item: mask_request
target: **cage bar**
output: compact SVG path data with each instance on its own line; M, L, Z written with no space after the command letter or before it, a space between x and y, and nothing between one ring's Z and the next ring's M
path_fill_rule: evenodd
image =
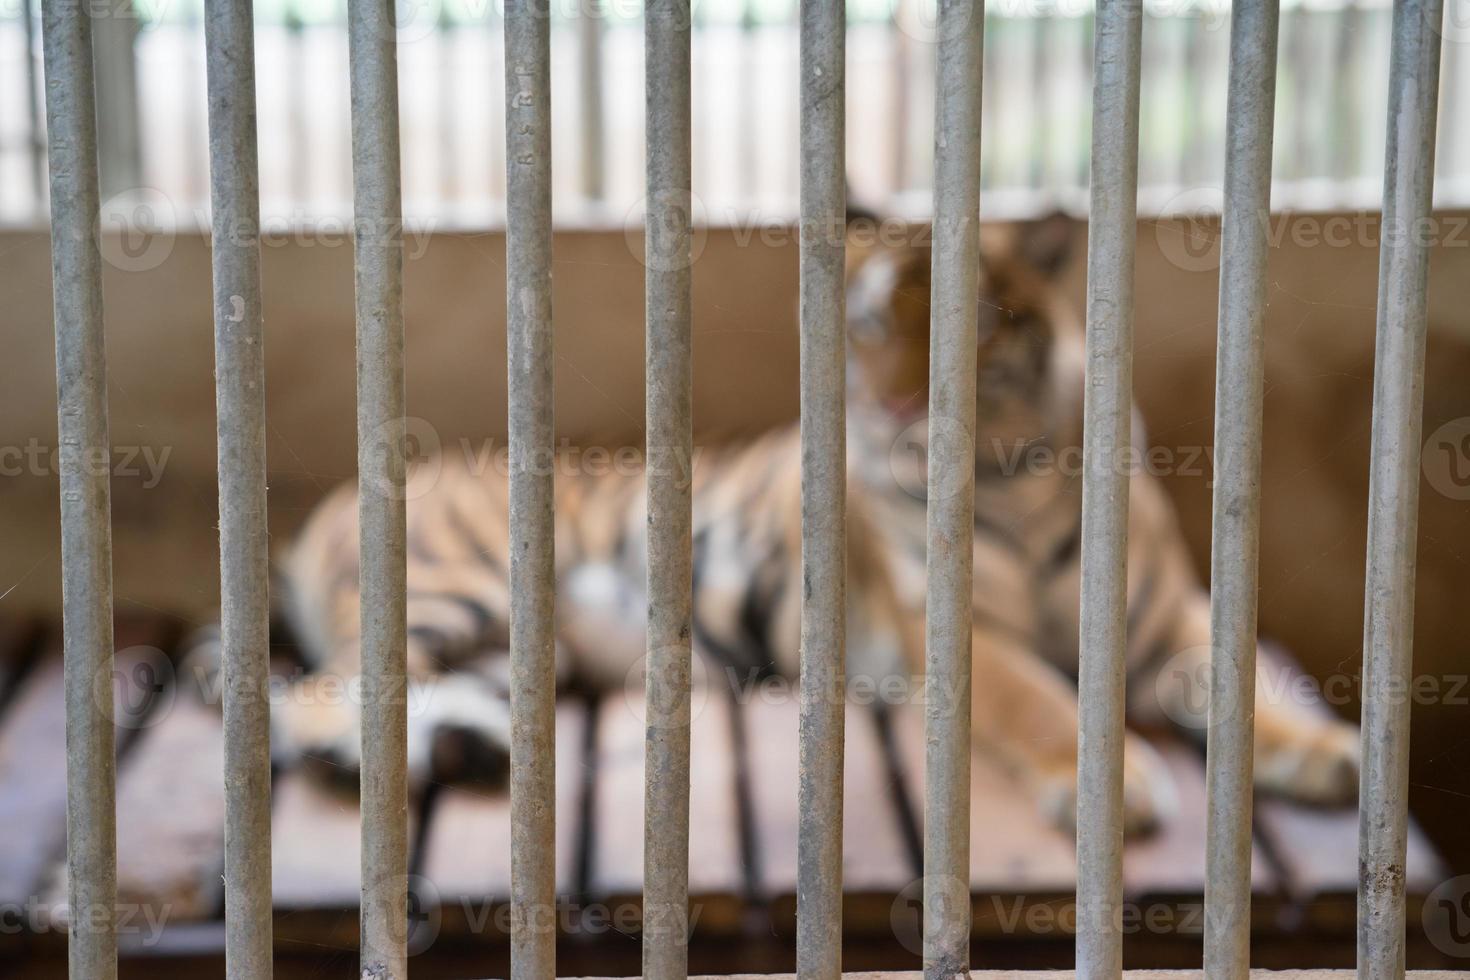
M970 866L971 661L976 389L979 276L979 200L984 0L941 0L939 7L936 91L933 241L928 446L926 662L926 792L923 897L923 957L926 980L947 980L968 974L971 915L969 880Z
M581 161L581 191L587 201L601 203L605 196L606 169L605 152L606 115L603 97L603 60L605 6L589 0L579 9L577 26L579 81L579 116Z
M100 211L91 11L81 4L47 2L42 11L46 111L49 148L52 268L57 377L67 771L68 961L71 980L113 980L116 976L116 841L113 694L113 616L110 503L110 459L100 251L98 237Z
M349 11L357 343L362 705L361 760L362 880L360 958L362 975L377 980L404 980L406 975L408 891L408 805L407 794L405 421L404 414L402 284L402 227L395 14L392 0L351 0Z
M1404 976L1406 923L1404 881L1407 848L1410 702L1403 693L1411 688L1414 591L1427 308L1428 250L1433 234L1431 213L1443 0L1399 0L1393 12L1377 320L1365 606L1358 922L1358 970L1364 980L1382 980Z
M247 0L208 0L205 26L208 98L220 527L221 616L226 814L224 887L227 973L241 980L265 980L272 975L271 780L269 697L269 571L266 468L265 377L259 266L259 209L252 4Z
M553 494L552 305L550 22L547 0L512 0L505 8L507 211L506 239L511 553L510 582L512 881L512 980L553 980L555 974L555 694Z
M801 141L800 368L803 578L807 585L802 606L798 813L797 970L800 980L838 980L841 976L844 717L846 594L845 311L845 3L841 0L803 0L800 6L800 85Z
M646 668L645 845L642 963L646 980L682 980L687 976L691 686L691 488L686 474L692 461L691 160L691 25L689 0L650 0L645 7L647 183L645 249L646 333L646 425L649 607Z
M1122 966L1121 926L1123 827L1123 763L1126 621L1126 568L1129 479L1126 458L1130 448L1133 293L1136 222L1140 73L1143 9L1138 0L1100 0L1096 11L1086 327L1086 386L1084 410L1084 476L1082 514L1079 698L1080 714L1077 831L1078 871L1076 957L1079 980L1119 977Z
M1279 13L1279 0L1238 0L1232 7L1217 358L1211 588L1211 679L1206 773L1207 819L1204 963L1208 976L1221 980L1248 980L1251 889L1254 699L1255 685L1266 265Z

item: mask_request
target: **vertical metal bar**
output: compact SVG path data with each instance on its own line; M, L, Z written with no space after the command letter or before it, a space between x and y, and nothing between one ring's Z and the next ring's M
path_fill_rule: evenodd
M1130 445L1134 258L1135 254L1140 74L1143 10L1140 0L1101 0L1096 11L1089 231L1080 624L1080 715L1077 838L1078 876L1076 957L1079 980L1120 977L1123 825L1122 773L1124 728L1126 584L1129 478L1125 461Z
M297 93L287 96L290 198L293 205L304 206L310 201L311 165L314 158L311 146L313 132L307 118L308 100ZM285 44L291 72L297 78L306 79L311 62L306 50L303 19L297 3L292 0L287 1L283 17L286 35Z
M102 195L108 198L139 188L144 183L141 138L141 121L136 50L136 40L139 32L140 8L133 0L121 0L106 11L108 15L94 18L94 68L97 79L98 133Z
M1232 10L1226 131L1225 190L1219 306L1215 438L1217 461L1214 491L1211 584L1212 677L1207 760L1207 857L1204 962L1206 975L1217 980L1249 980L1253 744L1262 424L1265 292L1279 10L1279 0L1237 0Z
M91 13L84 5L48 0L42 6L52 218L52 265L57 374L67 761L67 853L70 920L69 973L72 980L113 980L116 976L116 867L115 766L112 697L113 614L109 475L110 465L100 252L98 246L99 197Z
M1443 2L1439 0L1399 0L1393 12L1379 286L1367 553L1362 740L1363 772L1360 803L1360 878L1358 908L1358 972L1366 980L1403 977L1405 968L1405 873L1409 760L1410 701L1402 695L1411 684L1414 594L1427 300L1428 259Z
M1333 96L1330 112L1329 130L1333 134L1334 148L1331 157L1331 176L1338 181L1347 181L1360 175L1362 125L1358 117L1363 110L1356 96L1361 76L1366 21L1360 0L1347 0L1336 16L1334 24L1336 35L1333 46L1333 72L1330 86Z
M505 79L507 187L507 299L510 463L512 739L512 980L555 980L555 715L553 509L553 473L549 464L553 447L551 263L552 259L550 21L548 0L513 0L505 5Z
M1055 73L1055 58L1056 44L1052 18L1047 12L1040 12L1027 19L1026 25L1031 35L1031 71L1030 90L1033 100L1032 142L1029 149L1028 189L1045 192L1049 187L1053 126L1053 102L1051 94L1051 81Z
M358 397L357 402L361 577L362 755L361 765L362 877L360 961L362 976L374 980L404 980L406 973L408 838L406 684L405 422L403 381L402 226L395 13L392 0L349 0L349 36L353 162Z
M34 207L38 214L44 211L46 198L47 170L46 145L39 89L38 67L36 48L36 17L32 0L20 0L23 19L25 51L25 77L28 130L28 143L34 183Z
M739 145L738 197L743 207L758 207L757 196L761 190L760 183L761 141L757 135L760 125L768 122L758 94L765 60L760 44L764 37L755 7L755 0L741 0L738 42L740 61L741 83L737 89Z
M841 980L844 709L846 592L845 315L844 288L845 222L845 0L802 0L800 7L800 199L801 203L800 340L803 605L801 627L797 945L797 972L801 980Z
M437 141L437 151L434 155L438 171L435 195L442 205L452 206L459 196L456 178L456 165L460 159L455 144L458 127L456 112L460 96L457 63L456 22L448 4L440 6L434 29L434 35L439 55L434 66L435 98L434 130Z
M590 0L581 10L578 18L581 148L581 181L584 197L591 202L601 202L605 194L605 112L603 98L603 21L606 15L606 7Z
M691 632L691 488L684 474L692 460L691 279L691 120L690 115L691 25L689 0L648 0L645 13L647 162L646 275L646 390L648 533L647 735L645 753L645 881L642 961L645 980L683 980L687 975Z
M909 155L910 145L909 114L911 99L911 43L904 26L908 0L895 0L890 17L886 25L891 62L891 88L889 111L890 144L888 202L892 203L908 186Z
M936 76L932 310L928 440L926 667L926 800L923 901L923 959L926 980L947 980L968 975L971 924L970 863L971 660L976 388L979 281L979 217L982 72L985 10L983 0L939 0Z
M226 798L225 873L226 959L228 976L242 980L267 980L272 975L271 820L271 767L269 717L269 572L266 471L265 372L259 274L259 205L252 6L249 0L208 0L205 27L209 131L218 452Z

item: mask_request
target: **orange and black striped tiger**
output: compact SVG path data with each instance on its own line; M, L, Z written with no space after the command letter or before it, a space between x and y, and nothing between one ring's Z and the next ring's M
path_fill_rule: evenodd
M1053 281L1074 228L1058 218L1025 228L987 228L983 237L977 391L973 728L976 742L1006 762L1057 825L1075 820L1080 481L1064 460L1080 446L1083 384L1082 326ZM855 238L849 249L849 674L917 674L922 668L929 328L929 254L923 246L866 246ZM445 459L411 473L408 497L408 587L411 778L487 777L504 768L508 750L508 499L504 470ZM794 426L739 447L701 453L690 468L694 506L694 645L706 662L736 677L762 672L797 673L801 592L799 438ZM640 472L578 471L570 466L555 482L558 671L604 690L622 684L644 657L646 485ZM1165 720L1202 735L1209 636L1208 597L1193 575L1172 510L1156 480L1142 472L1132 478L1129 559L1130 712L1136 720ZM348 485L321 503L283 562L288 606L313 671L274 716L279 748L353 767L358 754L359 716L352 700L310 697L317 679L358 674L357 527L355 489ZM1257 704L1257 782L1268 789L1315 802L1347 799L1356 789L1358 743L1353 728L1263 696ZM1125 754L1126 829L1144 831L1169 814L1171 778L1144 740L1129 734Z

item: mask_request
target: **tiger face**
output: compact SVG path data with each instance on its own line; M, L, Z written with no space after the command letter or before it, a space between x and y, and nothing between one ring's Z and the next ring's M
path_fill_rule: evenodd
M1027 226L987 226L982 230L977 332L977 428L989 435L1036 433L1055 422L1046 410L1054 400L1058 354L1079 346L1083 329L1055 283L1069 256L1074 224L1061 214ZM931 252L927 241L912 240L902 244L867 244L885 236L864 234L857 222L849 244L847 299L850 394L856 406L904 423L923 417L927 409L930 343Z

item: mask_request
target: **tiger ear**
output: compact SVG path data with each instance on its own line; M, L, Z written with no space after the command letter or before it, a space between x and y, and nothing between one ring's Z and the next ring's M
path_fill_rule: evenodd
M1036 220L1023 223L1017 230L1016 250L1021 259L1047 279L1055 279L1065 268L1073 253L1078 223L1062 211L1055 211Z

